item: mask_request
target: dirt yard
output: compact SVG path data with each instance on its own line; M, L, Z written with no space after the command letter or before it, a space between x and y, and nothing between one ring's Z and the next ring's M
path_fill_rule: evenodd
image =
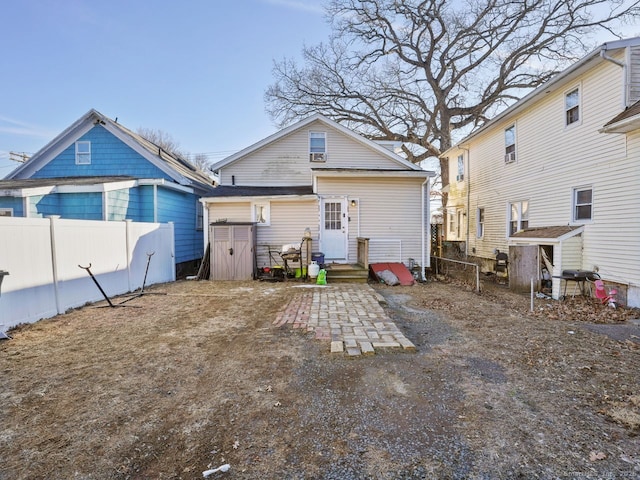
M311 334L271 325L280 309L302 291L293 284L184 282L153 287L150 294L130 301L121 309L86 307L12 331L13 339L0 342L0 479L197 479L208 469L229 463L229 472L212 474L209 478L248 479L266 478L381 479L446 478L494 479L531 478L603 479L640 478L640 332L630 318L639 318L637 312L607 309L582 299L562 302L536 300L534 313L529 312L529 298L490 285L480 296L460 285L432 282L412 287L373 287L386 299L388 315L415 345L417 352L385 351L355 358L329 353L329 342L314 340Z

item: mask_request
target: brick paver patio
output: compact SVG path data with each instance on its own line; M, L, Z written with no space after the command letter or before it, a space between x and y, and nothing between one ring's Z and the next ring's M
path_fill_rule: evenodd
M334 284L325 286L300 288L300 292L279 312L273 324L278 327L287 326L313 333L316 339L330 342L330 352L335 353L345 353L350 356L356 356L374 354L377 349L396 349L406 351L415 351L415 345L407 339L386 314L380 303L385 300L367 284Z

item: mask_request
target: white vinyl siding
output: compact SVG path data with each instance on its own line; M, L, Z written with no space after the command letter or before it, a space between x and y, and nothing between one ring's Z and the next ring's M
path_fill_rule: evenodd
M290 134L221 169L221 185L232 185L231 177L234 176L236 185L249 185L254 186L263 185L278 186L311 185L311 167L334 168L380 168L395 169L402 168L395 162L376 151L367 147L338 131L328 127L323 123L317 122ZM326 161L319 163L309 162L309 131L326 131L326 143L329 148Z
M252 222L252 207L259 203L269 203L270 225L258 228L256 232L256 251L258 268L270 265L268 250L268 245L280 251L282 245L301 242L304 235L305 228L309 228L312 236L311 251L316 251L318 247L318 230L319 218L317 201L313 200L292 201L288 200L264 200L256 199L255 201L220 203L209 203L209 220L213 222L223 220L230 222ZM275 255L277 261L282 264L280 257Z
M571 224L573 216L572 188L586 184L594 189L592 201L597 214L592 222L586 224L581 239L583 247L580 268L591 269L597 265L603 278L633 285L629 288L638 290L640 278L640 223L628 220L637 217L637 207L640 203L640 170L636 164L640 154L640 132L636 131L627 135L598 133L603 125L622 111L621 102L625 85L622 68L610 62L602 62L580 77L582 122L571 129L565 128L564 109L566 92L577 84L575 79L547 96L540 97L525 109L473 138L464 146L470 149L472 179L470 185L470 212L481 206L485 209L484 235L480 238L471 231L469 250L476 248L476 255L488 259L494 258L493 249L507 251L509 242L505 231L508 209L504 206L511 200L526 198L530 201L529 227L557 226ZM517 120L517 163L510 165L495 161L496 156L504 152L504 131ZM464 151L454 149L448 153L451 172L455 168L457 155ZM454 203L466 205L466 191L458 191ZM622 52L616 52L615 59L626 60ZM476 230L476 221L470 224Z
M349 261L355 262L357 255L357 236L370 238L370 263L390 261L407 263L408 258L413 258L418 264L421 260L421 185L424 180L419 178L407 179L388 177L371 178L362 177L358 178L319 178L318 183L319 195L341 195L359 199L353 207L348 201L348 231ZM425 226L427 238L429 235L429 229Z

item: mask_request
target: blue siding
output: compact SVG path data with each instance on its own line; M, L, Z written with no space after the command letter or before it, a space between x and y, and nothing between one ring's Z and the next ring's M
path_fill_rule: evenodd
M142 186L137 189L138 200L139 202L139 209L140 221L150 222L154 222L154 198L153 194L154 188L153 186Z
M59 194L48 194L50 195L33 196L30 201L30 208L31 216L36 217L45 217L51 215L58 215L62 216L60 209Z
M196 230L196 208L198 196L180 192L160 186L144 186L107 192L104 196L107 202L108 220L117 221L127 219L143 222L173 222L175 234L176 264L199 259L203 256L203 230ZM98 177L117 176L127 176L137 178L173 180L169 176L100 125L96 125L77 141L91 141L91 163L87 165L75 165L75 142L35 173L30 178L49 178L94 176ZM30 197L28 201L29 216L40 217L51 215L59 215L64 218L76 219L103 220L103 194L97 192L80 193L53 194ZM10 203L15 215L24 215L21 199L0 198L0 207ZM154 191L157 187L157 206L154 203ZM157 207L157 217L153 218Z
M163 222L174 221L175 246L176 252L176 263L179 263L202 258L203 254L203 231L196 231L196 204L198 197L194 195L178 192L163 188L158 188L158 221Z
M0 208L9 208L13 209L13 217L24 217L24 211L22 198L18 197L0 197Z
M170 179L170 177L101 126L94 126L91 130L77 140L87 140L91 142L91 165L75 165L75 142L31 177L34 178L48 178L86 176L117 176L124 175L139 178L159 178Z
M102 193L82 193L80 194L58 194L60 206L59 214L64 218L70 219L103 220Z

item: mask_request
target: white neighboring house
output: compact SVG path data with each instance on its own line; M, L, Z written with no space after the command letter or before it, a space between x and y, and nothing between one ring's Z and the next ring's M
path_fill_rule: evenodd
M597 270L604 281L619 284L629 306L640 307L640 112L640 37L603 44L591 53L516 103L443 154L449 161L449 196L446 208L448 232L447 240L464 242L467 255L476 257L486 270L491 270L497 250L509 253L511 286L528 288L530 276L539 280L545 254L552 265L552 276L561 277L564 270ZM566 283L560 278L553 278L552 293L555 299L562 295Z
M368 238L368 262L402 262L408 265L412 258L418 266L428 267L430 243L429 180L436 174L424 170L394 153L391 149L370 140L321 115L316 114L290 126L223 160L211 168L219 173L220 184L209 197L203 199L206 224L231 225L240 223L255 224L253 231L258 269L270 265L269 247L300 242L308 227L311 237L311 250L323 254L325 263L356 263L358 259L358 238ZM212 264L238 261L215 249L212 242ZM232 273L217 278L237 278ZM247 278L245 272L239 278ZM205 246L210 239L205 237Z

